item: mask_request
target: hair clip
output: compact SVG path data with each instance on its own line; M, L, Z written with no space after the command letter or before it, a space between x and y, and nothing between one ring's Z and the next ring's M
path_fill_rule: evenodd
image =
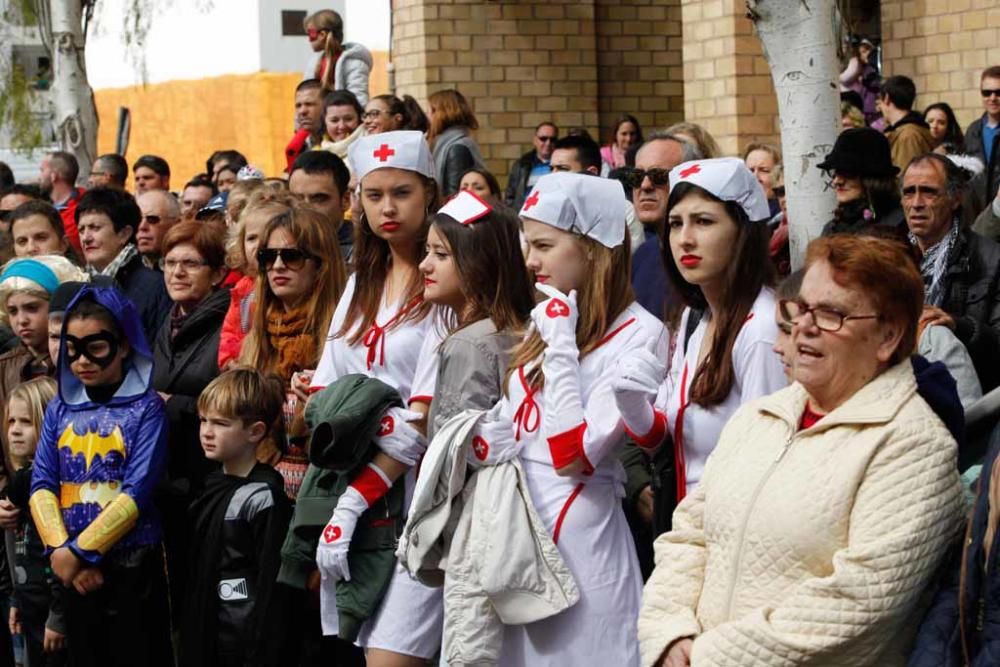
M464 225L470 225L492 212L493 207L475 194L464 189L458 193L439 210L438 214L446 215Z

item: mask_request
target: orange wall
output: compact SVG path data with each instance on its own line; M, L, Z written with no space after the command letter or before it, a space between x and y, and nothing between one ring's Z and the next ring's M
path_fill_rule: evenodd
M160 155L169 162L172 174L171 188L177 192L193 175L205 171L205 160L217 149L237 149L268 176L280 176L285 167L284 147L292 135L294 89L301 79L301 74L279 73L258 73L246 75L231 75L197 80L175 81L139 86L95 91L96 104L101 122L98 137L98 153L114 152L118 109L122 105L131 109L131 134L126 159L130 164L141 155L149 153ZM387 90L386 53L373 53L375 61L370 83L371 95L379 94Z

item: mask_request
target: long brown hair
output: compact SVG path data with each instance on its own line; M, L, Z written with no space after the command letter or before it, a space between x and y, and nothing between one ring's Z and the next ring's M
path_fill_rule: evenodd
M706 408L722 403L729 394L735 381L732 358L735 342L762 288L773 285L775 272L767 254L769 232L765 224L751 222L742 208L733 202L723 202L707 191L691 183L679 183L670 194L667 207L668 214L688 194L698 194L724 205L727 213L737 226L737 235L732 254L725 273L726 288L722 291L724 302L712 316L717 319L716 333L708 353L696 370L691 384L690 401ZM686 282L674 261L669 239L669 223L660 229L662 258L670 285L681 298L683 306L674 308L669 319L675 331L684 306L704 310L709 307L700 286Z
M434 93L428 97L428 102L433 110L430 116L430 127L427 134L428 143L433 147L436 138L448 128L454 126L462 126L475 131L479 126L478 121L470 105L464 96L457 89L445 89Z
M631 253L629 236L625 233L623 244L611 249L586 236L577 236L577 240L590 255L591 259L589 278L578 287L577 301L579 309L579 317L576 330L580 360L599 346L611 324L634 300L630 279L631 271ZM505 376L505 394L512 374L520 367L530 363L541 356L547 346L537 331L533 331L514 351ZM528 375L528 381L533 387L540 388L545 385L540 363Z
M355 288L342 326L333 336L338 337L348 336L348 344L355 345L375 323L383 295L384 286L388 276L391 254L389 243L375 234L370 227L362 200L361 213L354 225L353 259L355 270ZM413 243L412 253L416 263L422 259L425 248L430 212L439 207L439 196L436 181L416 172L411 172L421 180L427 201L427 215ZM406 288L403 304L411 303L422 295L424 287L423 278L419 271L415 271ZM431 303L425 302L417 308L411 309L396 325L406 321L423 319L431 308Z
M446 215L434 215L431 221L450 248L466 300L465 311L456 314L456 320L449 327L449 334L482 319L490 318L498 331L518 331L523 328L534 305L534 296L520 243L518 218L507 208L494 208L489 214L470 225L463 224Z
M261 248L265 247L270 236L279 229L285 229L296 242L296 246L313 257L317 264L315 284L306 304L307 318L304 330L317 341L313 360L303 360L304 368L317 361L323 346L335 306L345 286L346 270L335 235L329 223L323 215L307 207L296 204L270 219L261 237ZM274 370L277 350L273 346L267 333L268 312L283 307L271 289L265 272L261 272L256 281L256 303L251 330L244 341L239 363L265 371Z

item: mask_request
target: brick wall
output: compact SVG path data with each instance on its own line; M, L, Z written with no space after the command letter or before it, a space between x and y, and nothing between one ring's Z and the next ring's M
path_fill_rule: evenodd
M758 38L753 31L752 24L745 16L745 2L741 0L685 0L682 6L684 109L686 119L703 125L715 136L725 154L739 154L745 145L753 141L778 142L779 132L776 100L767 63L763 56Z
M983 113L979 90L980 74L985 67L1000 64L1000 4L995 0L882 0L883 71L886 76L905 75L914 79L918 93L916 107L921 110L933 102L943 101L949 103L954 109L963 128Z

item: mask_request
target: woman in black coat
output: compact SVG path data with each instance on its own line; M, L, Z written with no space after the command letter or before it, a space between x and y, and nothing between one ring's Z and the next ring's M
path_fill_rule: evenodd
M228 289L219 288L226 274L225 263L224 230L218 225L195 222L182 222L171 228L163 239L163 276L172 305L153 342L154 369L153 385L165 401L168 419L168 475L159 497L163 525L173 611L176 615L183 607L183 592L186 588L189 535L188 506L199 491L206 476L213 466L204 456L200 443L197 399L203 389L218 375L217 356L222 323L229 306Z

